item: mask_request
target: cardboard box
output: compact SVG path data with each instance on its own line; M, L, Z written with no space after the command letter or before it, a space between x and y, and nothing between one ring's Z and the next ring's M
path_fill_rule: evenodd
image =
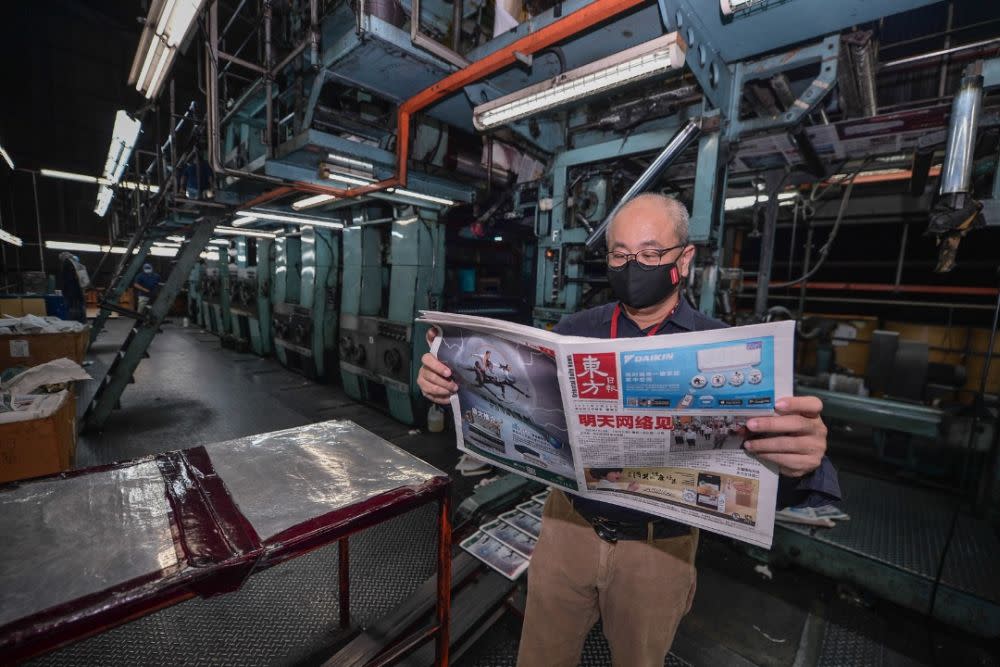
M34 298L24 297L22 300L22 310L24 315L34 315L40 317L45 317L47 314L47 307L44 298L40 297Z
M30 367L63 357L82 363L89 343L90 327L86 325L81 331L74 333L42 333L4 336L0 336L0 370L18 366Z
M24 315L22 299L19 297L4 297L0 299L0 314L15 317L20 317Z
M77 440L76 417L76 401L73 391L67 391L58 410L47 418L0 424L0 482L12 481L60 472L72 468L75 458Z

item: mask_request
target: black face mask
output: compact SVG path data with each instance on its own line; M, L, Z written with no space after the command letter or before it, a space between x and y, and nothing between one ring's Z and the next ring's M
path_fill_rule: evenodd
M620 269L608 269L607 274L612 292L621 302L632 308L645 308L661 302L673 294L680 286L680 274L676 262L672 262L647 269L640 267L636 259L631 259Z

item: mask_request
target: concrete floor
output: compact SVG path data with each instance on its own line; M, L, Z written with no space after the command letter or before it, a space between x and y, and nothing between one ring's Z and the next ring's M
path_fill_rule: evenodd
M135 383L127 387L121 399L121 408L113 413L100 433L84 432L78 443L76 467L85 467L332 419L349 419L451 474L458 457L452 434L433 434L399 423L380 410L353 401L337 385L316 383L282 367L276 360L223 348L218 337L197 327L182 327L177 323L166 323L135 373ZM94 363L87 369L96 380L81 387L78 411L82 416L99 380L103 375L128 332L129 321L113 319L87 354ZM456 496L465 496L478 480L454 475Z
M755 570L756 562L729 542L704 533L698 556L699 584L693 611L681 623L670 664L711 665L874 665L995 664L997 643L977 640L803 570L774 571L770 579ZM103 432L83 434L78 447L77 466L88 466L335 418L353 420L452 475L456 506L478 480L456 476L454 433L428 434L396 422L379 410L353 402L337 386L314 383L281 367L276 361L223 349L214 335L168 323L154 343ZM146 664L172 664L171 645L179 642L191 646L192 664L313 664L330 643L330 628L336 625L328 573L333 571L336 553L322 550L254 577L240 592L209 600L193 600L43 658L38 664L91 664L134 664L130 645L146 646ZM372 598L358 614L365 620L377 619L433 570L433 544L399 539L398 523L363 533L352 545L352 577L359 599ZM508 614L458 664L487 667L514 664L520 622ZM99 379L128 329L128 322L114 319L91 350L91 373ZM606 644L596 628L587 642L583 665L609 664ZM296 633L285 646L275 646L273 630L294 614ZM387 567L394 571L412 570L402 583L385 584ZM94 385L81 391L81 414ZM432 513L412 520L433 526Z

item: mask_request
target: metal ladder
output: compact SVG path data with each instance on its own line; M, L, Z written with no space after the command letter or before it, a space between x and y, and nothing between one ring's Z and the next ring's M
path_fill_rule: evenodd
M113 410L117 407L125 387L133 381L133 374L141 360L147 356L147 351L176 297L186 282L192 268L209 241L219 218L206 216L194 223L191 237L183 246L170 273L147 310L141 313L120 308L116 304L122 293L130 286L152 243L152 237L147 230L136 236L128 248L138 247L141 251L122 264L109 292L117 291L117 296L110 294L112 300L102 299L101 319L95 321L94 331L103 326L111 310L133 318L136 322L115 357L85 413L82 426L84 430L100 430Z
M136 243L141 235L136 235L129 245L125 256L113 275L108 289L103 293L100 303L100 309L91 326L90 341L92 345L103 330L112 312L121 312L121 308L117 306L121 298L132 284L153 245L153 238L147 231L143 236L142 240ZM133 253L133 247L138 247L138 253Z

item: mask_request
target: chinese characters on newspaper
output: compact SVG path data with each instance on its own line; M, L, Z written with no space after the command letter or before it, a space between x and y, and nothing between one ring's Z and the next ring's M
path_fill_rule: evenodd
M784 322L635 339L606 340L571 337L486 318L429 312L420 319L441 329L433 351L452 371L459 390L452 400L460 449L502 467L570 492L686 523L765 547L771 544L778 476L775 469L751 457L743 448L748 417L773 414L775 399L792 394L794 323Z

